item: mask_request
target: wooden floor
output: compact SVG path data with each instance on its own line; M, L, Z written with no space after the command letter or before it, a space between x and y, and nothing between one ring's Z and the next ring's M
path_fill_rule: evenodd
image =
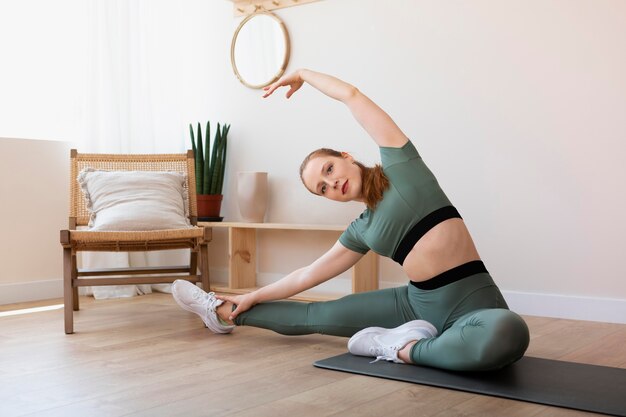
M438 416L536 416L547 417L592 415L576 411L319 369L312 366L313 361L346 352L346 339L319 335L288 337L260 329L240 327L232 335L213 335L204 327L196 316L180 309L168 294L153 294L129 299L95 301L91 298L81 297L81 311L75 314L75 335L63 334L63 309L0 317L0 416L206 416ZM526 317L531 330L530 356L626 368L626 325ZM61 299L15 306L0 306L0 311L49 304L61 304Z

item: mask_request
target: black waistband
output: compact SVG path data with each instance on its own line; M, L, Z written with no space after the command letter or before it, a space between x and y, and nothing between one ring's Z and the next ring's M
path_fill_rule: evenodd
M429 214L422 219L405 235L392 257L392 259L402 265L406 257L414 246L416 242L420 240L427 232L440 223L451 218L462 218L456 208L452 206L445 206Z
M482 261L478 260L476 261L471 261L451 269L425 281L418 282L410 281L411 284L419 289L426 290L431 290L439 288L478 273L488 273L487 269Z

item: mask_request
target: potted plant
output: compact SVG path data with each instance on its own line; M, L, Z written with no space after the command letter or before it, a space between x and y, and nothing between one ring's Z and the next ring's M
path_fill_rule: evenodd
M225 124L222 126L218 123L212 148L210 142L210 122L207 122L205 134L205 141L203 145L201 126L199 122L197 126L197 141L194 135L192 124L189 125L193 152L195 159L196 189L198 217L204 220L218 221L222 220L219 216L223 197L222 192L224 177L227 148L227 137L230 125Z

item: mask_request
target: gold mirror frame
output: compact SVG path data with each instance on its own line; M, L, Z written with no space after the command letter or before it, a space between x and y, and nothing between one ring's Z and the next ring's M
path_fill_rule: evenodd
M241 83L247 87L254 89L259 89L269 85L280 78L284 74L290 57L290 42L288 33L283 21L279 17L272 13L267 11L258 11L244 18L237 28L233 36L231 44L231 64L235 74ZM238 35L245 24L253 18L260 15L266 15L272 18L278 22L283 35L285 46L285 52L282 64L276 74L268 81L261 84L251 84L245 80L238 70L235 58L235 48Z

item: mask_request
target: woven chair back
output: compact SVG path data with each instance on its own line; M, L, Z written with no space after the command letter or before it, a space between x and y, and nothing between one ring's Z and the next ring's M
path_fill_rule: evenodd
M69 228L74 229L78 226L88 225L89 219L89 213L86 207L84 196L77 180L78 175L82 169L89 167L100 170L115 171L174 171L186 174L186 180L184 186L188 190L189 200L189 217L192 224L196 224L197 214L195 171L193 151L189 150L186 154L93 154L79 153L75 150L71 150L70 202Z

